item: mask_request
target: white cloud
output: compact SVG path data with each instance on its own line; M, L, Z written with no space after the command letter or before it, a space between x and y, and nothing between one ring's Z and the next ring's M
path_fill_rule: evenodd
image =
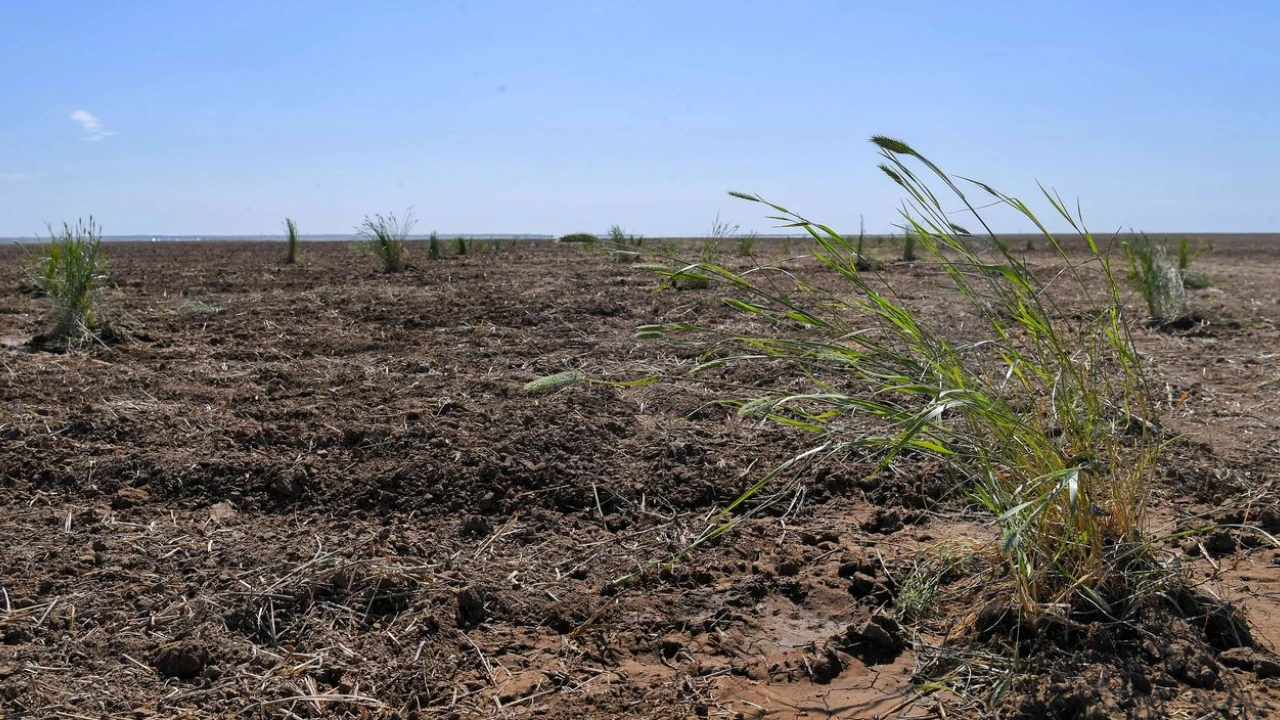
M80 124L84 133L83 139L86 141L98 141L115 134L114 132L105 130L101 122L95 115L83 110L77 110L70 115L70 119Z
M0 172L0 181L5 182L18 182L26 179L30 177L27 173L17 172Z

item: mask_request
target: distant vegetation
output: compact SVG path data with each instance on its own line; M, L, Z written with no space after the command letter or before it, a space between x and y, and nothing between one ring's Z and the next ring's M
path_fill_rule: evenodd
M296 224L294 220L290 218L285 218L285 224L287 235L286 264L294 264L298 262L300 250L300 242Z
M595 234L587 232L575 232L556 237L556 241L560 243L592 246L599 242L600 238Z
M617 249L632 248L641 248L644 243L644 237L632 234L628 234L622 226L615 224L610 227L609 234L610 240Z
M902 260L905 262L914 262L916 259L916 229L908 226L904 228L904 232L902 252Z

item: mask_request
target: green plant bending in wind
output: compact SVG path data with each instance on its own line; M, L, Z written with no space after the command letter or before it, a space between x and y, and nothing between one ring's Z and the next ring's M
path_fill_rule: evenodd
M101 228L91 216L87 222L78 220L74 226L64 223L61 232L49 227L50 241L28 267L28 278L42 294L54 301L54 324L48 336L56 342L74 344L95 336L102 326L99 308L99 287L105 276L105 261L101 248Z
M286 264L297 264L300 253L300 239L295 221L290 218L286 218L285 222L286 232Z
M401 220L395 214L366 216L358 231L358 236L366 252L380 260L386 273L397 273L405 270L407 253L406 241L416 223L416 218L411 208Z
M1160 443L1141 363L1134 346L1111 259L1057 195L1041 189L1056 214L1087 240L1087 257L1074 260L1055 236L1023 202L982 183L951 177L907 144L887 137L874 137L883 161L879 169L908 194L901 212L904 229L920 256L948 278L957 300L946 323L936 323L917 313L896 294L893 276L860 269L858 244L756 194L731 194L767 206L784 228L804 230L814 242L814 256L843 281L840 292L825 290L774 266L738 273L707 262L687 271L710 275L732 290L727 304L785 333L725 336L692 375L729 363L786 360L802 367L813 388L803 393L771 394L735 400L742 416L767 419L815 433L820 441L762 477L719 515L695 546L725 532L787 493L771 486L796 484L794 471L821 457L870 457L878 473L905 454L931 456L946 462L968 495L989 513L1000 534L993 550L1001 559L1011 604L1031 619L1064 605L1109 615L1133 593L1124 573L1144 556L1140 536ZM989 228L965 190L978 193L1033 223L1065 265L1046 279L1013 255ZM1053 284L1078 284L1084 300L1069 307L1059 304ZM639 328L644 336L704 330L683 324ZM957 203L978 233L953 222L943 200Z

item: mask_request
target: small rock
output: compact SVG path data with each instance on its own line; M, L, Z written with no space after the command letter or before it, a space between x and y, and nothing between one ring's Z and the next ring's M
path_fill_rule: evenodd
M1223 530L1219 530L1210 534L1204 541L1204 547L1210 553L1216 556L1224 556L1233 554L1236 550L1238 546L1236 539L1229 531Z
M491 534L493 531L492 525L483 517L478 515L473 515L467 517L461 524L460 528L461 532L464 536L479 537L485 537Z
M1218 655L1218 659L1223 665L1241 670L1254 672L1260 680L1280 676L1280 659L1248 647L1237 647L1223 651Z
M885 615L874 615L856 630L851 626L845 634L849 652L861 658L868 664L876 664L893 661L906 646L903 629L897 621Z
M1143 673L1139 671L1133 671L1126 675L1132 687L1138 692L1144 695L1151 693L1153 685L1151 679Z
M674 658L684 647L684 640L678 635L671 634L663 637L658 645L663 658L670 660Z
M1257 519L1260 526L1265 530L1269 532L1275 532L1280 530L1280 511L1273 507L1269 507L1262 510Z
M776 571L779 576L790 577L797 575L800 571L800 564L793 559L787 559L778 563Z
M153 664L160 676L188 680L199 676L210 663L210 654L203 645L192 641L180 641L161 646L154 655Z
M1256 659L1254 670L1257 676L1262 679L1276 677L1280 677L1280 662L1274 657L1259 655Z
M805 532L801 534L800 538L803 543L810 546L816 546L824 542L838 543L839 539L839 534L832 530L823 530L825 531Z
M841 675L846 666L844 658L832 647L826 646L822 650L807 658L806 666L814 683L821 684L828 684Z
M892 509L877 509L871 518L860 525L865 532L877 532L881 534L891 534L902 530L904 526L904 515L899 511Z
M149 494L145 489L127 486L121 488L116 492L112 502L112 507L116 509L122 509L146 504L150 499Z
M467 588L457 593L457 622L459 627L472 627L484 621L486 615L482 593L478 589Z
M237 512L234 505L229 502L224 501L216 504L211 507L209 511L209 516L213 521L221 524L234 519L238 513Z
M270 490L277 497L283 499L296 499L306 495L308 488L308 480L305 473L301 468L297 468L294 472L288 475L282 473L275 476L270 483Z
M868 642L881 649L894 649L901 645L901 627L892 619L882 615L877 615L866 622L860 631L861 640Z
M1227 650L1219 654L1219 661L1224 665L1243 670L1253 670L1256 663L1255 655L1252 649L1241 647Z
M874 574L874 564L864 558L859 560L842 562L838 567L837 573L839 577L851 577L856 573L861 572L869 575Z
M856 597L863 597L872 593L876 586L876 581L871 577L861 572L855 572L850 579L849 592Z

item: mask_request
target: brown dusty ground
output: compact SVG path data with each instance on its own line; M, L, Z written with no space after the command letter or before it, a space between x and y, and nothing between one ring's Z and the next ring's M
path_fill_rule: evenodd
M274 244L112 244L108 309L130 339L72 355L29 351L21 343L39 331L49 301L31 297L19 282L19 249L0 248L0 266L13 269L0 285L0 710L36 717L982 718L1005 661L972 647L948 647L945 628L902 628L872 616L892 616L894 590L923 549L993 534L987 521L948 497L943 469L922 461L904 462L873 482L858 463L828 463L805 472L802 499L783 516L762 517L675 567L620 588L611 581L684 546L704 530L708 515L812 438L741 420L702 392L663 384L642 387L574 386L536 397L521 390L528 380L570 368L616 378L689 368L697 349L632 339L641 324L683 320L727 327L741 322L713 290L652 292L655 278L600 256L545 244L518 244L494 253L432 262L415 246L410 271L390 277L342 244L310 245L300 266L284 266ZM1271 239L1230 239L1197 262L1215 283L1192 298L1202 322L1175 332L1139 331L1139 343L1165 396L1166 423L1184 436L1167 451L1153 513L1155 525L1190 527L1197 515L1240 526L1168 546L1196 585L1240 606L1258 647L1241 648L1218 629L1133 638L1089 638L1009 685L1000 703L1007 718L1280 716L1280 666L1269 653L1280 643L1280 553L1255 527L1274 531L1280 421L1280 251ZM949 303L927 268L898 265L885 272L929 317L944 319ZM742 385L776 385L776 370L757 368L730 377ZM951 667L944 692L917 684Z

